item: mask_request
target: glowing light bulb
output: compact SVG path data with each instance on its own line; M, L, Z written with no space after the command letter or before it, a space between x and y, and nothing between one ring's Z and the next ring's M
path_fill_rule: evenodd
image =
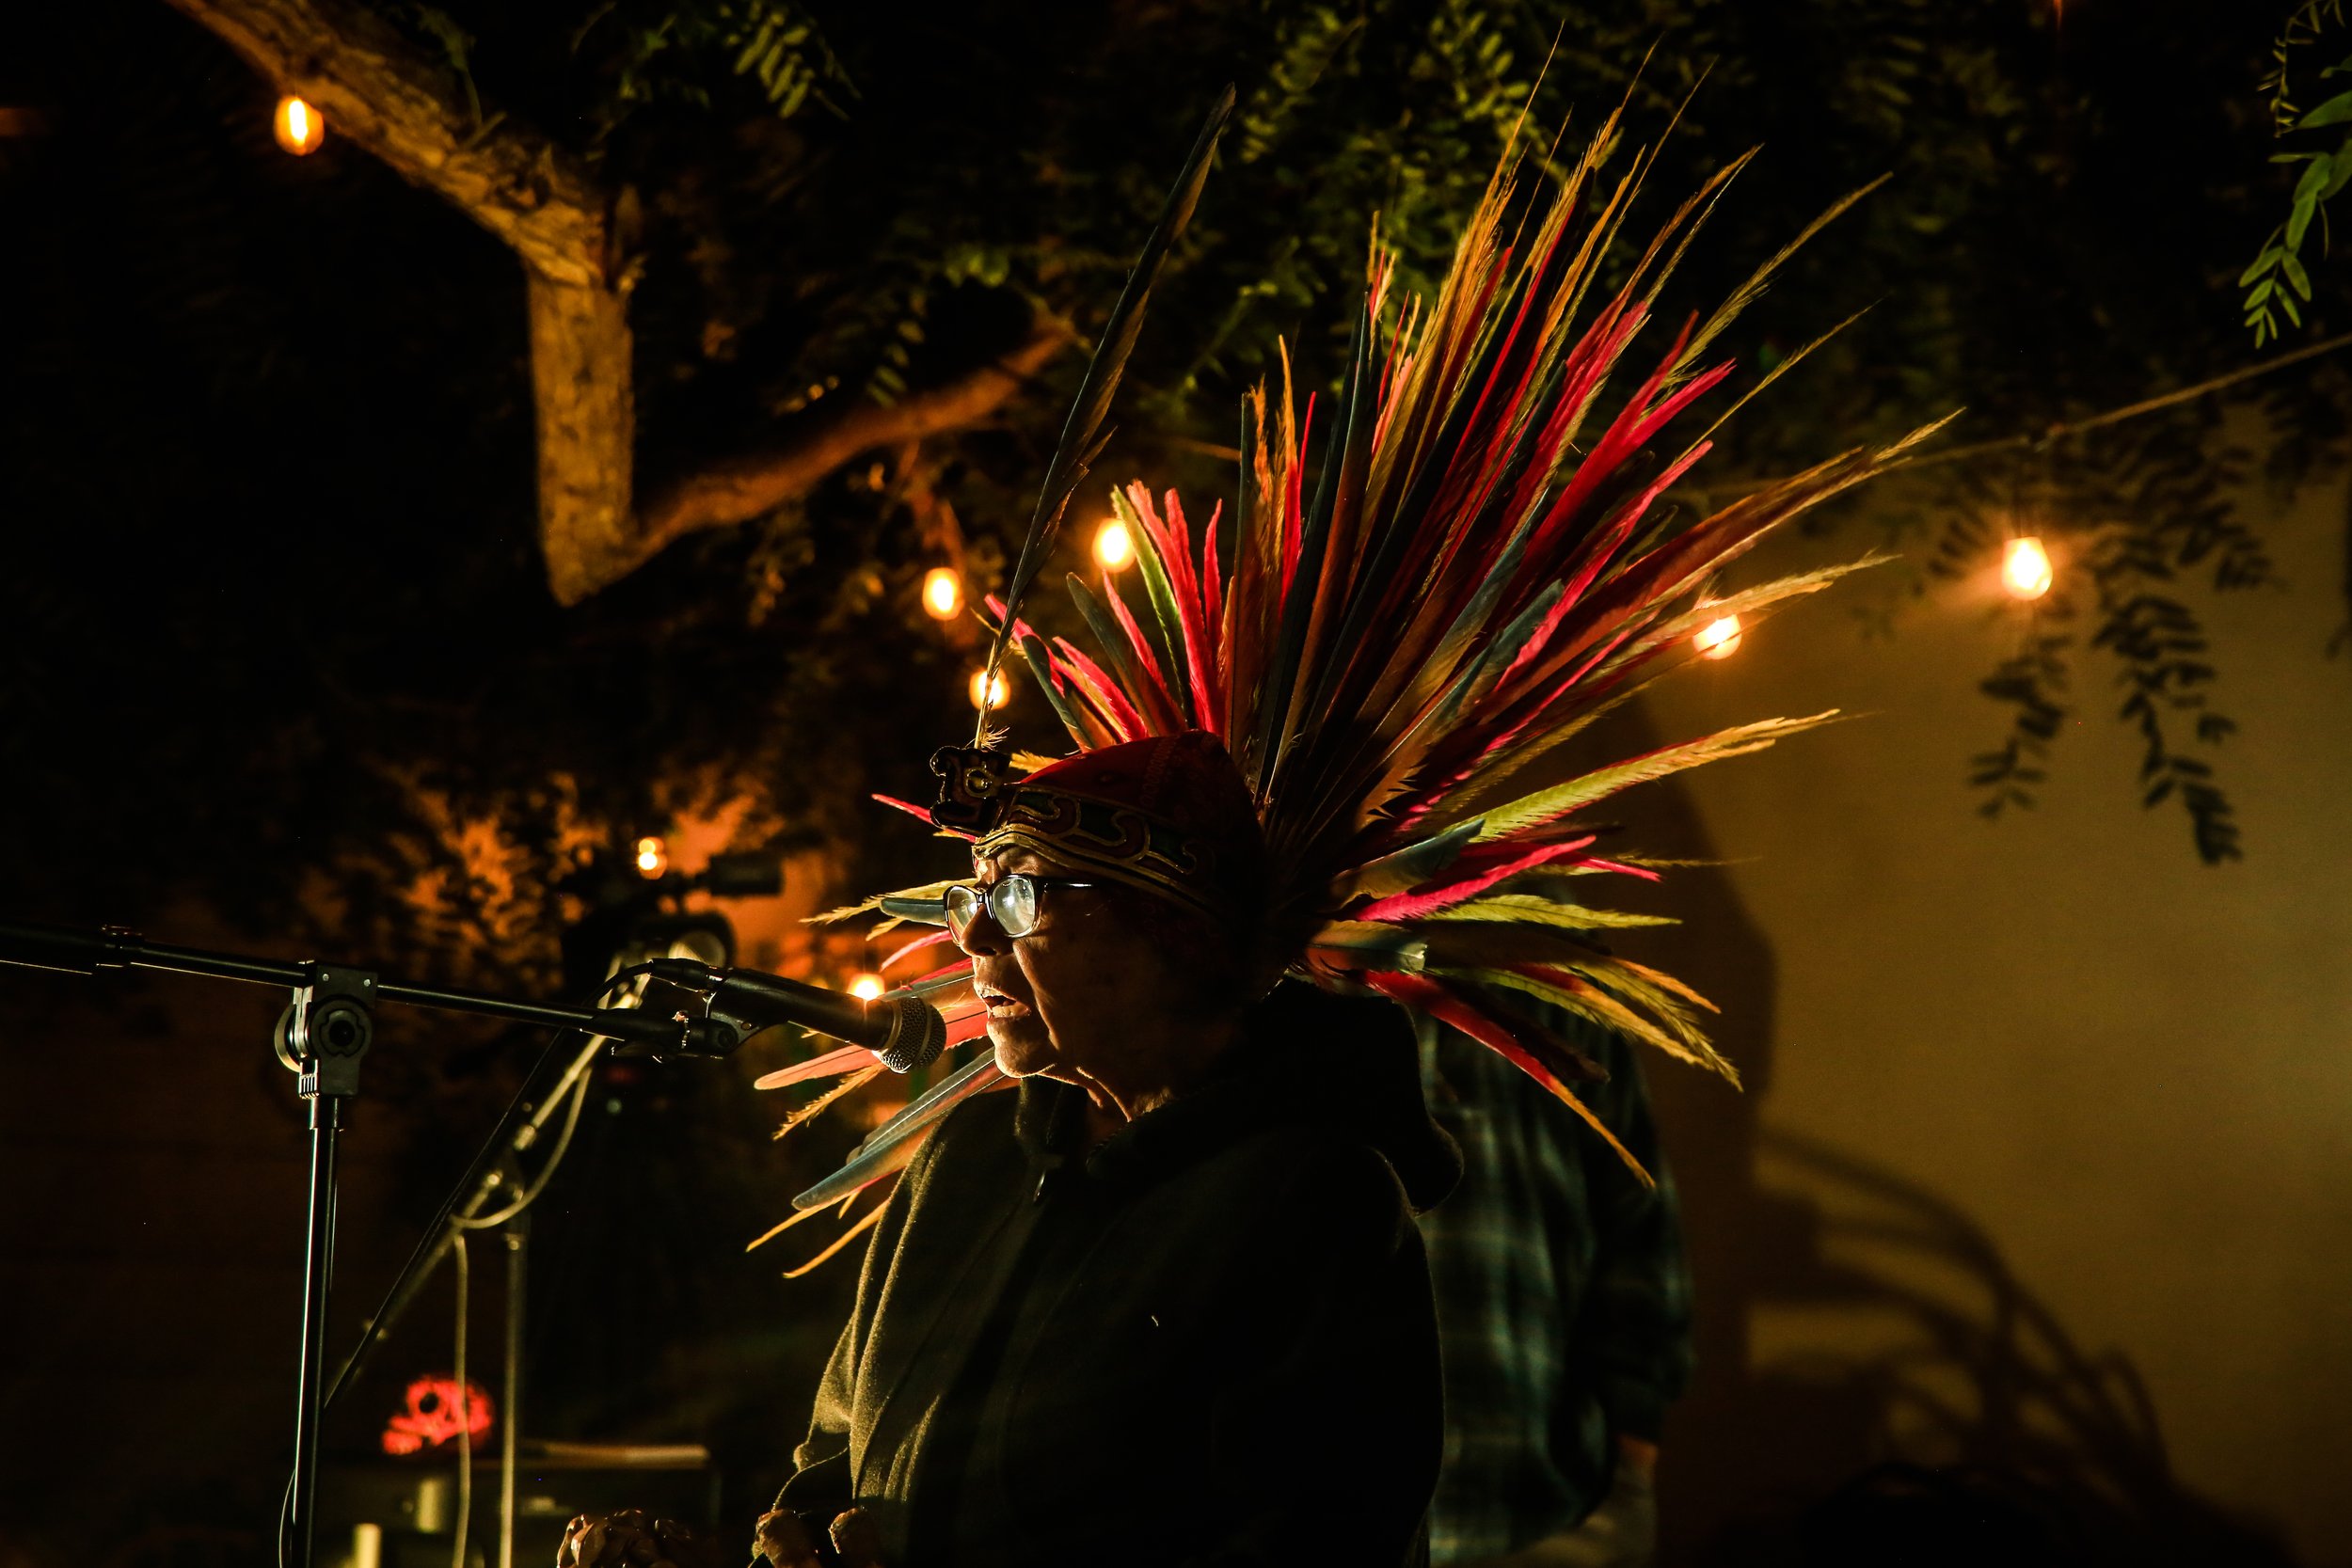
M298 96L289 95L282 98L278 104L273 123L276 139L283 150L297 157L307 155L319 148L324 138L324 118L316 108Z
M930 569L924 577L922 594L924 609L932 618L944 621L951 619L957 615L963 602L963 591L959 574L952 568L943 566Z
M1693 636L1693 645L1702 657L1713 659L1728 657L1739 646L1741 639L1742 627L1737 614L1724 616L1708 624Z
M1001 707L1008 702L1009 693L1006 676L1001 671L990 681L984 669L974 671L969 682L968 697L974 706L978 709L984 705L983 683L987 682L985 696L985 706L992 709Z
M1095 561L1108 571L1119 571L1134 559L1134 541L1124 523L1116 517L1103 522L1095 534L1092 548Z
M2045 548L2036 536L2024 536L2009 540L2004 548L2002 566L2003 585L2011 595L2022 600L2037 599L2050 590L2054 580L2054 568Z
M634 863L640 875L649 879L660 879L668 868L669 859L663 840L656 835L639 838L635 847Z
M852 979L848 988L849 993L864 1001L872 1001L882 995L887 989L885 981L880 974L872 973L861 973Z

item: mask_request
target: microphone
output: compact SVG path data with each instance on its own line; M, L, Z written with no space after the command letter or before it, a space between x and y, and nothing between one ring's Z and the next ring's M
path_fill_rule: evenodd
M937 1009L911 993L878 999L873 1003L769 974L746 969L715 969L691 958L663 958L645 966L654 978L705 996L708 1018L715 1030L735 1029L742 1038L776 1023L789 1023L863 1047L894 1071L903 1073L934 1061L946 1048L946 1022Z

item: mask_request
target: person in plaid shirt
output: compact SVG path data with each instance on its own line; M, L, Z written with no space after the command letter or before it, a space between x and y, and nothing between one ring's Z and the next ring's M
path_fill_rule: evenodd
M1610 1070L1609 1083L1579 1086L1581 1096L1658 1180L1649 1190L1571 1112L1517 1069L1447 1026L1419 1020L1424 1086L1433 1116L1461 1145L1466 1175L1451 1197L1421 1219L1438 1307L1447 1420L1444 1464L1431 1513L1432 1562L1502 1568L1627 1568L1652 1560L1657 1529L1652 1481L1664 1410L1686 1387L1692 1366L1691 1284L1676 1195L1660 1152L1652 1110L1632 1050L1613 1032L1581 1025L1555 1010L1544 1020Z

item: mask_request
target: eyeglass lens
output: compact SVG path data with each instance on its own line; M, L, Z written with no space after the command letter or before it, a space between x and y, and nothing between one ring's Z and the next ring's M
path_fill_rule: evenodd
M1038 899L1035 882L1027 875L1014 874L1003 878L989 890L988 901L991 913L1009 937L1025 936L1035 927Z
M1028 875L1016 873L1008 875L983 891L961 885L949 888L945 896L945 909L952 933L960 942L984 907L1009 938L1026 936L1035 927L1038 903L1036 883Z

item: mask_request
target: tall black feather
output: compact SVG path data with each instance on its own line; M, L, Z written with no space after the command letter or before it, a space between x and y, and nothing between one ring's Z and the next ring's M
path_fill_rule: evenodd
M1040 497L1003 596L1006 610L988 656L985 679L993 684L1025 593L1043 564L1070 499L1105 440L1104 421L1142 323L1150 294L1168 252L1187 226L1205 182L1211 157L1235 103L1234 87L1227 86L1208 116L1184 168L1169 192L1097 345L1047 470ZM981 707L974 744L985 743L989 708Z

